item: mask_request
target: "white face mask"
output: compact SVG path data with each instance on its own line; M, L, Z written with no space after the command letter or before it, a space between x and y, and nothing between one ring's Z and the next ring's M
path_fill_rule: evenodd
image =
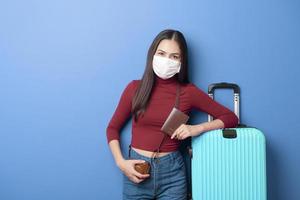
M154 55L153 58L153 70L157 76L158 76L163 79L167 79L173 76L180 71L181 63L180 61L173 60L165 57Z

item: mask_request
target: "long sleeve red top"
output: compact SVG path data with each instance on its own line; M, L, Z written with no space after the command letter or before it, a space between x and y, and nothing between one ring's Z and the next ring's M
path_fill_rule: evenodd
M177 81L174 76L168 79L162 79L155 75L156 79L149 102L143 117L138 118L136 123L132 118L132 130L131 145L134 147L150 151L155 151L162 139L165 133L160 130L164 122L174 106L176 97L176 87ZM207 93L204 92L191 82L186 84L181 84L179 109L183 112L189 115L192 109L196 109L209 114L215 118L213 119L219 119L223 121L226 128L236 127L238 123L238 119L234 112L209 97ZM107 139L107 143L115 139L120 141L120 132L126 121L132 116L131 110L132 100L140 80L132 80L126 87L121 95L119 102L106 129ZM160 149L160 152L168 152L177 150L182 140L172 139L167 135Z

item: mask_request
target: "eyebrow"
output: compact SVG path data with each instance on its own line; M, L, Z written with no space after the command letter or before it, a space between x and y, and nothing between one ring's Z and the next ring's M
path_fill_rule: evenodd
M161 49L158 49L158 51L162 51L166 53L166 52ZM180 55L180 53L170 53L172 54L176 54Z

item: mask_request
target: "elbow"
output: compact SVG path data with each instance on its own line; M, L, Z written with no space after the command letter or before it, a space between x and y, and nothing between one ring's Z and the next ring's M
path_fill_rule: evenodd
M237 127L239 123L239 119L235 113L233 113L232 120L232 127L235 128Z
M239 120L237 116L234 112L232 112L230 113L219 117L218 119L222 120L224 124L224 128L236 128L238 126Z
M230 118L230 123L227 124L228 128L236 128L238 126L239 120L236 114L235 113L231 113Z
M111 140L120 140L119 131L119 130L109 125L110 126L107 126L106 130L107 144L109 144Z

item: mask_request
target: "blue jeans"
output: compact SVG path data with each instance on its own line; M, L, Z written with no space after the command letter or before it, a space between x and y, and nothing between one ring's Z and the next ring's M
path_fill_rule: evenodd
M150 176L139 183L132 182L123 172L123 200L144 200L148 199L169 200L187 200L187 182L185 165L183 157L180 151L178 150L161 157L156 158L152 158L144 156L140 154L133 149L130 149L130 158L128 154L127 159L140 159L148 161L151 165L151 169Z

